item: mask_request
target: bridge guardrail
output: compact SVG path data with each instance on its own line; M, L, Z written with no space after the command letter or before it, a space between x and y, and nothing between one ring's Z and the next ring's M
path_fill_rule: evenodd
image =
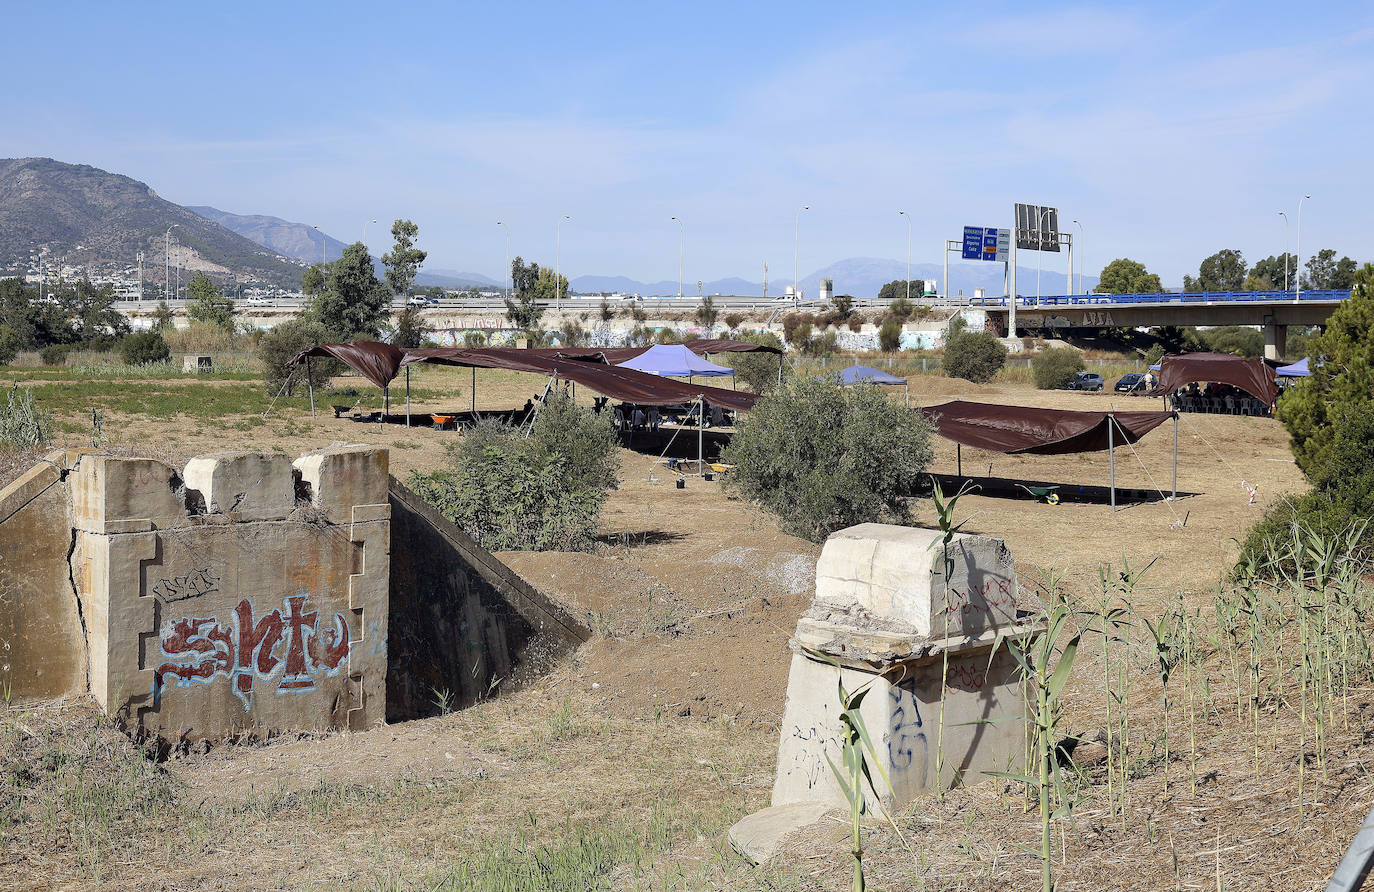
M1183 292L1179 293L1059 295L1035 297L1020 296L1017 307L1058 307L1124 304L1217 303L1241 302L1252 303L1273 303L1301 301L1327 302L1348 299L1350 292L1344 289L1302 291L1300 295L1295 291L1274 291ZM1007 297L975 299L969 305L974 306L1003 308L1007 306Z

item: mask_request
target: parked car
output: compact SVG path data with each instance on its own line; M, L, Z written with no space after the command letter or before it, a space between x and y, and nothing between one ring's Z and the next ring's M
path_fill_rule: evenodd
M1119 393L1127 393L1132 394L1144 392L1146 388L1145 374L1141 373L1129 373L1120 378L1113 389Z
M1068 385L1068 389L1079 391L1102 391L1104 386L1104 380L1100 374L1092 372L1076 372L1073 379Z

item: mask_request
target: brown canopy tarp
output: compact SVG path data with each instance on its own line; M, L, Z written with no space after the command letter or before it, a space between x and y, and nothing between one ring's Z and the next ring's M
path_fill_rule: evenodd
M425 362L465 367L503 369L547 375L575 382L613 399L640 405L668 405L691 402L702 398L709 404L737 410L750 410L758 398L757 394L688 383L615 366L540 355L540 351L505 348L424 348L406 350L402 366Z
M404 360L404 351L389 344L373 341L360 341L353 343L323 344L301 352L288 361L286 365L295 365L310 356L330 356L343 362L380 388L386 388L399 372Z
M1010 454L1056 455L1105 450L1109 447L1108 419L1116 421L1111 433L1111 445L1136 442L1147 433L1175 415L1170 411L1095 412L1047 409L960 401L954 401L920 410L934 425L941 436L970 447Z
M1190 353L1180 355L1164 356L1161 361L1159 384L1148 396L1163 396L1193 383L1210 382L1230 384L1271 405L1279 395L1274 371L1260 359L1247 359L1229 354L1211 353Z
M732 352L764 352L776 354L781 354L782 350L777 347L744 341L725 339L703 339L699 338L686 341L683 345L692 352L701 355Z

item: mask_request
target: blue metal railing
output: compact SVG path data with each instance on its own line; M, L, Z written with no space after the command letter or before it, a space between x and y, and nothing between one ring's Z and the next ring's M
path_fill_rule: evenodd
M1020 295L1017 307L1050 307L1149 304L1161 305L1176 304L1238 303L1291 303L1298 299L1302 301L1327 302L1344 300L1351 294L1347 289L1305 290L1299 294L1291 290L1161 293L1133 294L1098 294L1043 296L1039 297ZM989 297L970 300L970 306L1003 307L1007 305L1007 297Z

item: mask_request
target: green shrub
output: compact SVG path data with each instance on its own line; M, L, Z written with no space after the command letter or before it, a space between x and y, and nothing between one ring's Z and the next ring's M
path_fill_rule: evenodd
M1366 553L1374 543L1374 529L1369 524L1369 518L1374 515L1374 417L1362 414L1345 419L1333 430L1330 441L1321 454L1322 461L1309 474L1314 489L1294 499L1285 498L1270 507L1263 518L1251 530L1242 548L1241 563L1253 560L1263 563L1269 555L1283 551L1286 543L1291 542L1299 529L1324 537L1341 536L1352 530L1361 534L1352 546Z
M1158 365L1161 361L1166 352L1164 346L1159 343L1155 343L1145 353L1144 359L1147 366Z
M36 448L47 444L52 438L50 416L35 405L32 392L29 388L20 389L17 383L12 385L6 405L0 408L0 448L11 450L23 450Z
M984 383L992 379L1005 364L1007 349L990 332L974 332L958 330L947 337L944 350L943 367L947 376L961 378L978 383Z
M822 357L829 357L834 355L837 350L838 338L837 333L831 329L822 333L811 336L801 345L802 352L808 355Z
M58 344L52 344L41 349L39 353L41 361L46 365L51 366L64 365L71 349L71 345Z
M1037 388L1048 390L1066 388L1073 379L1076 372L1084 371L1086 367L1081 353L1071 348L1049 348L1034 355L1032 362L1033 379Z
M743 321L743 316L738 313L730 313L725 316L724 319L726 325L729 330L733 331L738 328Z
M919 413L897 409L877 387L842 387L832 377L823 379L794 378L778 393L761 399L742 420L722 460L737 467L726 479L726 484L777 516L784 531L818 542L836 530L867 521L906 521L910 515L905 500L932 459L931 426Z
M916 311L915 305L909 300L903 296L892 301L889 305L888 312L894 317L901 320L905 320L912 316Z
M894 352L899 349L902 331L902 324L895 320L888 320L881 325L878 332L879 348L884 352Z
M614 432L607 417L576 406L565 393L551 393L526 438L521 431L492 421L483 422L448 450L450 469L424 474L412 471L408 484L443 514L490 550L587 550L595 541L601 511L609 490L615 486L618 469Z
M729 366L735 370L735 382L753 392L764 394L773 392L777 389L780 377L786 374L788 369L783 357L776 354L765 352L730 353L712 358L716 362ZM737 335L740 340L781 349L783 344L774 333L765 331Z
M10 326L0 325L0 365L8 365L14 361L22 346L21 338Z
M256 357L262 365L265 391L272 397L284 391L288 396L306 385L307 367L305 362L287 367L288 361L302 351L327 342L325 328L311 317L301 317L278 325L264 333L255 352ZM315 357L310 361L309 372L310 382L317 389L327 386L331 378L340 372L341 366L337 361L327 357Z
M125 336L120 342L119 351L122 360L126 365L139 366L168 361L171 355L170 350L160 333L153 331L139 331Z

